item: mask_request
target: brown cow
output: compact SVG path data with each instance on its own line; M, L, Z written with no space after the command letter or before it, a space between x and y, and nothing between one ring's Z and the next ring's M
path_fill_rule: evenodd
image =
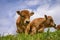
M20 33L21 33L25 31L26 26L30 23L30 18L34 13L35 12L30 12L27 10L23 10L21 11L17 11L17 13L19 16L17 20L16 21L17 31L15 32Z
M45 15L44 14L45 18L37 18L35 19L30 23L29 24L27 27L25 31L25 35L26 34L30 33L31 35L38 32L43 32L44 30L44 28L49 27L54 27L55 29L56 24L54 22L53 18L50 16Z
M56 29L59 30L60 30L60 25L57 25Z

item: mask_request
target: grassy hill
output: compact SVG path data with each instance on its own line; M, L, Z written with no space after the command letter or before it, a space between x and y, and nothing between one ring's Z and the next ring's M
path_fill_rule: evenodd
M30 35L25 35L23 32L22 34L10 35L0 37L0 40L60 40L60 31L50 32L49 33L49 29L47 32L42 33L38 33L32 36Z

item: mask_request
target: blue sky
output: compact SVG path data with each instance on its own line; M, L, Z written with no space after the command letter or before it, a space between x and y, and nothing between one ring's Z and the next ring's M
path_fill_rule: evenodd
M5 35L9 33L10 34L15 34L16 32L15 33L16 29L16 24L15 26L16 20L18 16L16 13L17 10L28 9L32 11L34 11L35 14L31 17L31 20L35 19L33 18L43 17L45 15L43 14L51 15L53 17L56 24L60 24L59 22L60 20L60 0L0 0L0 34L3 34L1 35L5 34Z

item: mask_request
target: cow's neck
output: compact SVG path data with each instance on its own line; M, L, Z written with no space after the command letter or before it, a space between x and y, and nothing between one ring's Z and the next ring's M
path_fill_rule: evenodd
M41 23L45 25L44 26L45 28L49 26L49 23L48 25L46 20L43 22Z
M45 22L44 24L45 28L50 27L50 24L48 24Z

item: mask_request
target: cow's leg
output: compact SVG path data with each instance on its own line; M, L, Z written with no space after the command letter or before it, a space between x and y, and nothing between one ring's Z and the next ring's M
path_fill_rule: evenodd
M25 29L25 33L27 36L30 30L30 23Z
M37 32L36 27L32 27L31 31L30 35L31 33L31 35L36 34L36 30Z
M22 31L24 30L19 27L17 27L17 31L15 32L20 33L24 32Z
M45 31L44 30L44 25L40 25L39 27L41 28L38 29L38 33Z

